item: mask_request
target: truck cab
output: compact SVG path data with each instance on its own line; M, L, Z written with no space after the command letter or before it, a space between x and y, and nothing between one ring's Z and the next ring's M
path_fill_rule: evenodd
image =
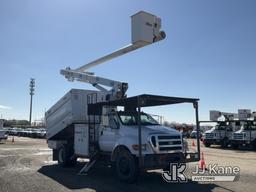
M256 121L254 120L252 121L247 121L243 122L243 123L240 130L236 131L232 136L232 145L234 149L235 149L242 145L252 145L255 150L256 148Z
M100 129L99 144L101 150L110 152L115 151L116 148L120 146L124 146L134 155L138 155L138 127L137 112L125 111L119 111L108 114L107 119L109 119L102 122L104 123L100 125ZM183 142L181 133L176 130L172 128L162 126L152 117L148 114L142 112L140 115L141 124L142 142L142 155L152 154L173 153L182 153L185 149L183 146ZM109 122L105 125L104 122Z
M236 121L237 120L234 120L238 118L238 114L236 113L223 112L214 110L210 110L209 117L210 115L210 121L199 121L202 123L208 123L215 124L215 126L211 129L205 132L203 140L206 147L210 147L212 144L219 145L223 148L224 148L228 147L231 143L232 133L238 130L239 126Z
M224 122L220 122L211 129L205 132L204 141L204 143L206 147L211 147L209 146L213 144L220 145L224 148L228 146L230 141L233 129L232 124Z

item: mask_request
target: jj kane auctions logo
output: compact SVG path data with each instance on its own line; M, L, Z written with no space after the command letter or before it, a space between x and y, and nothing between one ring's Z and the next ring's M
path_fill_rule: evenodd
M235 181L239 180L240 168L236 166L218 166L218 164L214 164L212 165L210 164L206 169L202 170L201 170L197 164L194 169L193 171L192 169L191 176L191 180L194 181L206 182L213 181L211 182L218 181ZM174 182L183 183L188 181L187 173L185 175L185 172L187 172L187 167L185 163L177 164L172 164L171 162L170 167L170 171L164 171L162 174L163 179L168 182Z

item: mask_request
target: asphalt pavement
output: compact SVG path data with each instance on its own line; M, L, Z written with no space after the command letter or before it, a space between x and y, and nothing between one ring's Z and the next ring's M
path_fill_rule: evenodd
M235 182L199 182L191 181L190 171L199 163L190 163L189 166L188 182L183 184L173 183L168 183L164 181L159 170L152 171L141 175L136 183L130 184L120 182L113 174L110 167L105 166L99 163L92 169L88 175L79 175L78 173L84 164L82 161L76 167L70 168L62 168L57 165L57 162L51 160L51 150L47 148L46 140L42 139L34 139L22 137L14 137L14 144L11 137L4 143L0 143L0 192L28 192L73 191L109 191L113 192L126 191L134 191L138 192L143 191L185 191L189 192L196 191L205 192L215 191L234 191L251 192L256 190L256 151L242 150L220 149L217 145L210 148L202 147L206 165L213 164L217 164L220 166L238 166L241 171L239 175L239 180ZM194 148L190 144L190 148Z

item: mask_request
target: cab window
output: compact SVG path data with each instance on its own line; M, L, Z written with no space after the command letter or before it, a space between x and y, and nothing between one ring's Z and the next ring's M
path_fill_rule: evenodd
M109 118L109 126L114 129L117 129L118 127L118 123L117 119L115 115L110 115Z

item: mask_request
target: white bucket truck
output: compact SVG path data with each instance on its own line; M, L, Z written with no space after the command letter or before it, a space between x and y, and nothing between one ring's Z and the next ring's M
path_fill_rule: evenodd
M234 149L240 148L238 147L240 146L252 146L256 151L256 112L251 113L251 110L247 109L239 109L238 112L239 118L239 122L241 125L241 129L232 134L232 145Z
M200 123L215 123L216 125L211 129L205 132L203 140L204 140L204 144L207 148L214 144L215 145L221 145L222 149L228 147L231 143L232 133L237 130L240 126L238 128L235 122L233 122L238 116L238 115L234 113L230 113L222 112L214 110L210 110L210 121L200 121Z
M200 160L200 152L199 137L197 137L197 152L189 152L187 148L187 142L183 139L181 134L175 129L164 127L159 124L149 115L141 111L142 107L165 105L184 103L192 103L195 109L197 130L199 131L198 116L198 99L171 97L151 95L140 95L127 98L125 93L128 88L128 83L119 82L96 76L92 73L85 70L101 63L139 48L153 43L165 38L164 32L159 31L161 26L161 22L160 18L148 13L142 11L132 16L132 44L115 52L94 61L77 69L73 70L69 68L60 71L70 81L76 80L88 83L90 83L100 91L73 89L71 90L46 112L46 135L49 148L53 149L53 160L57 160L61 166L74 165L78 157L90 158L90 160L79 173L87 172L90 168L97 160L102 159L113 167L117 176L124 181L131 182L135 180L140 170L145 170L159 168L164 169L168 169L170 163L176 163L198 161ZM117 111L118 107L123 107L123 111ZM109 87L112 89L108 90L104 87Z

